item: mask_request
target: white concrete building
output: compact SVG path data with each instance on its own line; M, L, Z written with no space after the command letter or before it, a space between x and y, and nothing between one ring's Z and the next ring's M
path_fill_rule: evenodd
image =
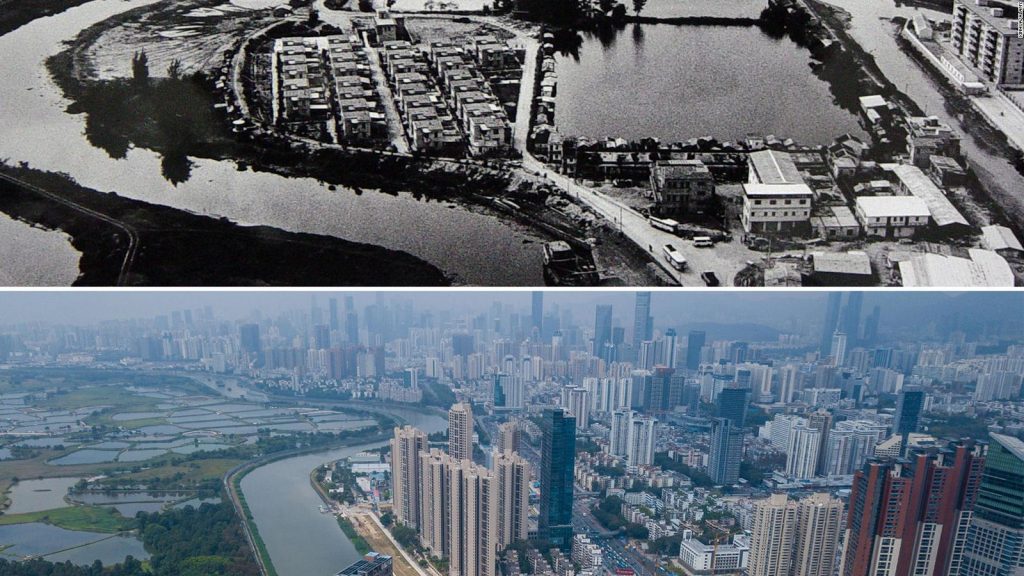
M744 229L747 233L783 232L790 233L799 233L807 229L809 225L813 196L813 191L805 184L762 184L748 183L743 185L743 210L741 216Z
M930 221L930 212L926 203L922 200L913 196L863 196L856 199L856 215L868 236L876 236L886 238L904 238L913 236L918 230L927 226Z

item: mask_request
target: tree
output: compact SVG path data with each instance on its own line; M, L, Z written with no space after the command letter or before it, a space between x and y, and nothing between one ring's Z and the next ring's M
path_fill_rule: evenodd
M633 9L638 19L646 4L647 0L633 0Z
M316 27L320 23L320 18L319 11L312 7L309 12L307 23L310 28Z
M148 85L150 76L148 64L148 58L144 50L134 53L132 61L132 67L133 79L135 83L141 86L145 86Z
M180 59L174 59L168 67L167 72L168 77L174 80L178 80L182 78L182 65Z

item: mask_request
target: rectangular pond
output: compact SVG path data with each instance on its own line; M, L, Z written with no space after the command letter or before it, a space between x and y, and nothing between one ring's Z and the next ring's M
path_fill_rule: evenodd
M786 38L774 39L755 26L640 25L629 23L622 30L610 29L600 33L585 32L559 41L556 55L557 87L555 125L563 136L640 138L655 137L665 142L676 142L709 135L721 141L737 141L752 133L790 138L804 145L826 144L847 132L862 134L855 113L839 107L828 83L815 76L809 51Z

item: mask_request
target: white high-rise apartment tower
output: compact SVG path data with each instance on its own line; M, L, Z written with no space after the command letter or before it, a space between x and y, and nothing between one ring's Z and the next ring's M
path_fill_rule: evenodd
M404 524L418 529L420 508L419 502L420 470L420 453L428 449L427 434L410 426L394 429L394 436L391 442L391 467L393 506L396 519Z
M458 403L453 405L449 411L449 426L448 431L449 455L456 460L472 460L472 442L473 430L472 407L467 403Z

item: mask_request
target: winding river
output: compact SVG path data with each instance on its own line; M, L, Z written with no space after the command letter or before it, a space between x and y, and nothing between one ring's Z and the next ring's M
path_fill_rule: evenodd
M192 158L194 166L190 180L174 186L161 176L161 157L150 150L135 148L123 159L113 159L85 139L85 117L66 113L68 102L48 75L43 63L83 29L125 11L150 4L157 0L96 0L51 17L42 18L0 38L0 79L0 158L12 163L27 162L36 169L67 173L83 186L205 215L225 217L244 225L266 225L289 231L322 234L407 252L456 275L461 282L482 285L542 285L541 251L534 234L494 217L448 203L419 201L409 194L357 193L343 189L332 191L316 180L239 170L233 162Z
M377 443L346 448L280 460L255 469L242 479L241 488L275 568L279 576L331 576L358 559L359 555L338 525L333 515L320 513L319 508L321 501L309 482L309 472L323 463L344 458L363 450L382 445ZM412 409L394 408L387 412L428 433L444 429L447 424L443 418Z

